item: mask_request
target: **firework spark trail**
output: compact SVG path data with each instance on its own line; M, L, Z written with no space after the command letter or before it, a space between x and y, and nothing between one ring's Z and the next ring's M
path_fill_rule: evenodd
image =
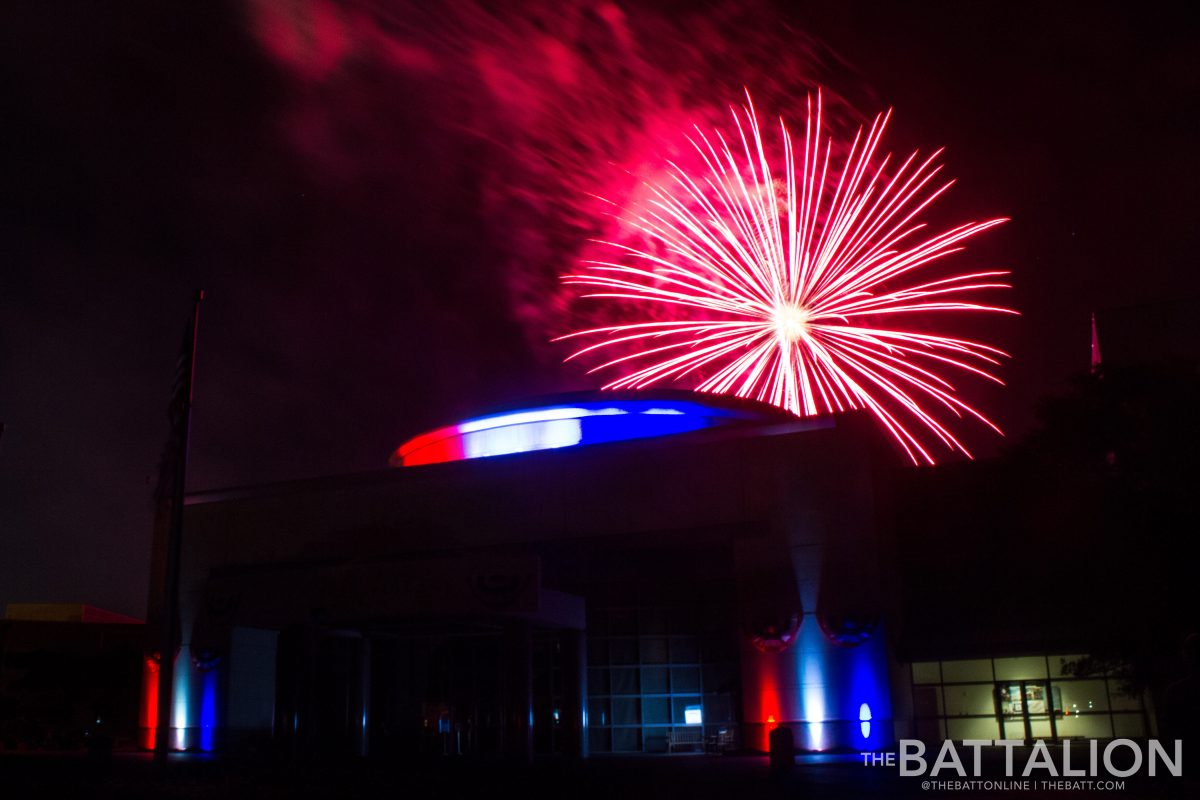
M927 439L971 456L938 415L970 416L999 433L992 421L957 397L950 379L937 371L959 370L1001 383L990 371L1007 354L986 344L891 326L891 321L929 312L1017 312L975 300L977 293L1009 288L1002 271L989 270L918 279L925 269L961 249L966 240L1007 220L1002 218L966 223L929 237L918 217L954 183L938 182L940 149L922 160L916 151L890 172L891 154L875 159L890 113L882 114L855 136L839 169L833 162L834 139L822 136L822 102L818 92L814 109L811 97L799 154L783 120L779 121L783 177L776 177L752 100L733 114L733 136L696 130L691 142L706 170L696 175L668 161L669 184L647 183L648 203L627 211L627 220L649 243L641 247L602 241L614 256L609 260L585 260L579 273L562 276L565 283L588 289L584 296L634 304L651 320L582 330L560 338L599 337L567 358L608 351L609 359L589 370L627 369L604 388L639 388L663 381L692 379L696 390L758 399L806 416L861 408L871 411L915 463L934 463ZM664 308L675 318L662 320Z

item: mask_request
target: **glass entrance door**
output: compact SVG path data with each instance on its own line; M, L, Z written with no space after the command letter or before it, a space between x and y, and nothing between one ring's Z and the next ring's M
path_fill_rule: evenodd
M1003 681L996 684L998 714L1001 725L1001 735L1008 740L1023 740L1028 743L1036 739L1057 739L1056 718L1057 705L1049 681Z

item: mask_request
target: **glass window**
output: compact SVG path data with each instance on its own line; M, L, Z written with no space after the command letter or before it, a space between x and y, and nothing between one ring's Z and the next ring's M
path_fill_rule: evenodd
M942 683L940 662L934 661L932 662L916 662L912 663L913 681L916 684Z
M1123 694L1120 687L1120 681L1115 679L1108 679L1109 698L1113 711L1141 711L1143 707L1141 697L1137 694Z
M611 670L611 678L612 694L616 695L621 694L639 694L639 689L638 670L635 668L615 668Z
M665 726L661 727L650 727L643 730L644 751L648 753L653 753L664 754L669 752L667 730Z
M1047 664L1044 656L1028 656L1030 657L1000 658L994 659L995 674L997 680L1041 679L1047 677Z
M607 726L612 724L609 699L590 699L588 707L588 724L591 726Z
M676 696L672 698L672 722L677 725L682 725L687 724L685 714L687 707L702 707L701 698L698 696Z
M1036 715L1049 714L1053 708L1061 707L1061 695L1057 685L1051 689L1051 694L1047 695L1047 683L1043 681L1025 681L1022 688L1022 682L1013 681L1000 684L998 688L1000 711L1003 715L1019 716L1026 713Z
M994 689L992 684L975 684L973 685L944 686L946 715L951 716L980 715L995 716Z
M699 669L692 667L673 667L671 670L672 691L676 693L683 692L700 692L700 674Z
M589 607L589 724L593 729L610 731L592 736L595 752L665 752L668 727L687 724L687 708L691 706L693 719L699 710L703 724L727 724L737 718L732 695L738 685L738 641L725 630L711 624L705 633L698 626L704 619L697 609L653 608L596 609ZM701 692L706 686L710 693L708 703L701 703ZM701 640L715 644L700 648Z
M1107 692L1104 679L1089 679L1074 681L1064 680L1055 682L1055 686L1060 689L1063 715L1080 715L1108 710Z
M1107 713L1095 713L1093 714L1074 714L1066 715L1056 720L1057 733L1060 738L1112 738L1112 728L1110 718ZM1086 756L1073 756L1073 761L1077 758L1086 758Z
M613 725L633 725L640 724L640 700L636 698L613 698L612 703Z
M957 682L985 681L993 682L992 664L990 659L977 659L975 660L943 661L942 666L943 678L946 683Z
M644 723L649 724L666 724L670 723L670 706L668 698L644 698L642 703L643 719Z
M971 739L978 739L993 740L1001 738L999 734L999 728L997 720L993 717L988 719L946 719L946 737L954 740Z
M1085 657L1081 654L1073 655L1052 655L1048 657L1050 677L1054 678L1063 677L1070 677L1065 671L1065 667Z
M997 690L1000 709L1000 713L1005 716L1019 716L1023 713L1024 705L1024 698L1020 683L1006 683L999 686Z
M612 730L612 748L613 752L635 752L641 750L641 728L619 728Z
M1048 716L1035 717L1030 718L1030 736L1034 739L1050 739L1053 735L1053 730Z
M1025 738L1024 718L1019 715L1015 716L1006 716L1000 719L1000 724L1001 738L1008 740L1021 740Z
M648 694L664 694L670 692L668 677L669 673L667 668L663 667L645 667L642 671L642 692Z

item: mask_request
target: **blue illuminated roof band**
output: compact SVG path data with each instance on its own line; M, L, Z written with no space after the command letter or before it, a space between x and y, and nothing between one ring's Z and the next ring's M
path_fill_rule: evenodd
M398 447L391 459L392 466L412 466L670 435L709 428L743 419L753 419L760 415L698 401L671 399L613 399L557 404L527 408L473 418L417 436Z

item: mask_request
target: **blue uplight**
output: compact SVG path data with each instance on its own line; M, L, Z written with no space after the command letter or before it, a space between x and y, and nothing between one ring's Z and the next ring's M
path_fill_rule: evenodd
M211 669L203 673L200 715L200 750L210 753L214 748L214 739L217 722L217 670Z

